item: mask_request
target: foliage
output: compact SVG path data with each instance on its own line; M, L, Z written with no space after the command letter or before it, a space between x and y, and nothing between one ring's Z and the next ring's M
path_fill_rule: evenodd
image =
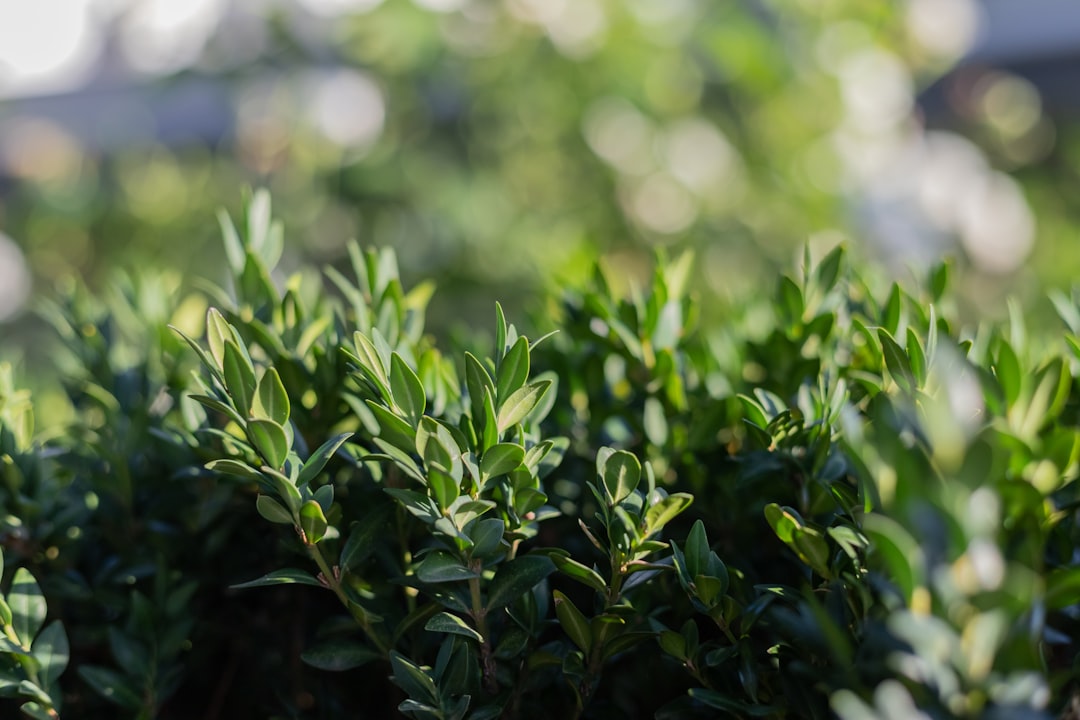
M166 277L123 277L104 301L78 291L49 310L63 340L71 419L58 437L35 436L30 399L0 373L3 549L12 576L5 605L5 686L28 714L100 717L329 717L401 714L413 718L652 717L935 717L1048 717L1075 700L1080 572L1076 555L1080 303L1062 293L1053 299L1068 328L1064 344L1030 337L1017 308L1007 326L960 327L952 315L948 264L935 267L924 283L880 287L856 273L839 247L780 279L773 298L746 301L741 315L707 326L691 287L693 256L658 257L650 284L620 297L599 267L588 284L551 298L533 333L523 332L496 304L494 337L440 345L424 324L433 286L403 287L393 251L351 247L349 267L282 279L274 273L285 243L265 192L253 195L241 226L220 218L233 287L184 293Z

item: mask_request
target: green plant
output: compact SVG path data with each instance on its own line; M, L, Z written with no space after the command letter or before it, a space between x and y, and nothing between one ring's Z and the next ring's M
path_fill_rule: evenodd
M1050 716L1076 697L1077 526L1079 305L1064 294L1054 300L1070 331L1064 345L1031 340L1017 308L1008 326L959 327L949 311L948 264L934 268L925 283L881 285L862 279L839 247L778 282L776 296L752 301L720 328L704 324L692 286L693 256L659 257L649 286L620 298L599 270L588 287L554 298L535 335L520 330L496 304L493 342L469 339L442 346L424 328L432 286L403 287L392 251L351 248L349 268L274 280L284 240L265 193L256 193L241 228L222 218L232 288L185 295L166 282L129 279L104 305L85 295L51 312L68 343L71 413L65 430L36 445L29 399L0 374L5 553L29 565L70 637L72 671L42 685L72 715L106 716L107 701L132 717L331 717L398 712L415 718L647 717L891 717L900 707L932 717Z

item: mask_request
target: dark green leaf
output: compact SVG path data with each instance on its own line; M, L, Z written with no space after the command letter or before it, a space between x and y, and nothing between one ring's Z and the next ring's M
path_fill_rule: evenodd
M338 435L322 444L308 459L300 470L297 484L303 486L313 481L323 469L329 460L354 433L347 432Z
M443 551L433 551L425 556L415 570L416 576L424 583L439 583L456 581L479 577L479 573L475 572L464 565L450 554Z
M564 631L581 651L588 655L591 649L591 630L587 619L565 595L556 589L553 593L557 617Z
M339 563L343 569L354 570L375 550L381 537L387 532L389 519L392 513L392 506L385 503L381 503L368 514L352 524L348 539L341 552Z
M321 587L326 587L307 572L293 569L282 569L274 571L254 580L230 586L233 589L240 589L288 584L297 584Z
M486 606L489 611L505 607L530 590L555 570L552 560L542 555L524 555L499 566L489 586Z
M607 592L607 583L598 572L570 558L557 555L550 556L558 571L590 587L599 592Z
M256 499L256 508L261 517L273 523L282 524L294 524L295 520L288 510L278 502L267 495L263 494L259 494Z
M483 638L480 633L471 627L461 618L455 615L445 612L440 612L430 617L423 629L434 632L454 634L469 638L479 642L483 642Z
M381 652L360 643L344 639L331 639L322 642L302 653L300 658L307 664L322 670L337 672L353 669L382 658Z
M100 695L106 699L129 710L136 710L142 707L142 702L139 692L131 686L127 679L114 670L102 667L84 665L77 668L78 675L86 682Z
M405 691L410 698L433 706L439 706L439 695L433 680L426 671L396 651L391 651L390 658L394 682Z
M405 421L383 406L368 400L367 404L375 416L379 424L379 437L407 454L414 453L416 444L416 430Z

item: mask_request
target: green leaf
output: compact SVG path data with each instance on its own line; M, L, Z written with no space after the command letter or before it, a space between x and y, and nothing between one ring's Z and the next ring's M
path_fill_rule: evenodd
M555 570L552 560L542 555L524 555L499 566L489 586L486 606L489 612L509 605L522 595L530 590Z
M442 511L447 511L458 497L460 493L460 488L458 483L454 478L438 469L430 468L427 477L432 496Z
M607 591L607 584L603 577L595 570L571 558L551 553L550 557L559 572L592 588L598 592L603 593Z
M764 717L775 716L780 713L782 709L776 706L757 704L752 704L733 699L726 694L703 688L691 688L688 692L691 697L712 708L723 711L737 717L747 716L756 717Z
M246 429L248 437L257 451L271 468L278 470L283 466L288 453L288 439L284 428L277 423L270 420L258 419L253 419L248 421Z
M384 400L390 402L390 384L388 376L388 369L370 338L358 331L353 334L357 358L360 362L360 368L363 373L379 390Z
M348 439L352 437L353 433L347 432L338 435L323 443L308 459L300 470L297 481L297 485L304 486L313 481L321 472L329 460Z
M909 326L907 330L907 351L910 361L911 370L916 386L920 387L924 385L927 374L927 360L921 342L913 329Z
M497 390L496 397L500 402L510 397L511 394L523 386L528 377L530 365L529 341L523 336L518 339L502 359L498 369Z
M273 523L291 525L295 522L293 517L288 510L277 501L264 494L259 494L256 499L256 508L261 517Z
M321 507L316 500L307 500L301 507L299 514L301 528L308 543L314 545L321 541L325 535L328 525L326 518Z
M36 702L28 702L21 705L20 710L23 714L35 720L56 720L57 716L51 709L52 704L51 700L43 705Z
M253 369L239 347L231 340L227 340L224 347L223 373L227 389L240 415L249 417L256 389L256 381Z
M904 392L911 392L914 386L914 376L912 372L911 364L905 351L884 328L878 328L878 337L881 343L886 365L893 379Z
M393 506L386 503L381 503L367 515L352 524L350 534L340 554L339 564L343 569L354 570L368 557L374 552L383 536L388 530L388 521L393 512Z
M416 430L410 424L382 406L369 400L367 404L379 423L379 437L407 454L415 453L416 439Z
M390 382L394 403L405 415L413 428L417 427L426 408L426 395L424 387L417 375L398 353L394 352L391 356Z
M465 364L466 384L469 394L474 424L478 423L484 416L484 403L485 389L490 392L494 399L496 392L495 384L487 370L479 360L470 353L465 352Z
M46 626L35 639L31 648L31 655L37 661L39 668L38 672L40 684L47 690L51 688L67 666L70 657L69 644L63 624L57 620Z
M471 553L471 558L490 559L502 554L503 539L505 532L505 522L498 518L491 518L478 521L469 528L468 534L474 544Z
M502 402L498 410L497 427L499 435L525 419L531 411L535 408L551 385L550 379L531 383L515 391Z
M835 285L838 278L844 253L842 245L838 245L826 255L818 265L816 269L815 275L818 287L825 293L829 292Z
M562 628L578 648L588 656L591 649L591 630L587 619L562 592L554 589L553 594L557 617Z
M325 586L309 573L294 569L279 569L254 580L230 586L231 589L241 589L289 584L298 584L324 588Z
M519 467L525 459L525 451L523 447L514 443L499 443L492 446L485 451L480 462L480 470L482 474L482 480L507 473Z
M662 649L668 654L681 661L687 661L686 646L686 642L684 637L680 633L669 630L662 630L657 639Z
M644 405L643 428L650 443L659 447L663 446L667 441L669 429L665 412L662 402L654 396L650 396L645 401Z
M263 477L267 480L267 484L277 495L291 514L298 514L301 506L302 497L299 490L287 476L265 465L261 470Z
M265 371L258 384L252 407L252 412L255 417L270 420L283 426L288 422L291 410L289 398L276 368L270 367Z
M1045 601L1048 608L1056 610L1080 603L1080 567L1075 566L1055 569L1046 576L1046 590Z
M617 504L631 494L640 482L641 465L639 460L633 454L623 450L617 450L604 457L598 453L597 461L599 474L612 504Z
M142 708L142 702L139 692L133 688L125 677L116 671L103 667L83 665L77 668L78 675L86 682L100 695L106 699L120 706L130 710L136 710Z
M207 341L211 355L215 361L217 370L221 370L224 366L225 346L226 341L235 340L235 331L216 308L210 307L207 312L206 321L206 329Z
M235 476L254 481L260 481L264 479L262 474L257 470L246 463L230 459L218 459L210 462L206 464L206 468L215 472Z
M451 582L479 577L479 573L475 572L464 565L457 559L449 553L442 551L433 551L425 556L415 570L416 575L422 582L435 584L436 583Z
M30 648L35 637L43 625L47 612L46 601L33 575L26 569L20 567L16 571L7 597L7 601L12 613L12 627L19 640L25 648Z
M425 624L424 629L433 632L454 634L466 637L479 642L483 642L483 638L480 633L471 627L461 618L455 615L445 612L439 612L431 617Z
M325 671L338 672L353 669L382 658L381 653L363 644L345 639L336 638L324 641L302 653L301 658L306 664Z
M392 680L405 691L410 698L437 707L440 703L438 690L429 674L420 667L396 651L390 651L390 658L393 673Z
M664 526L690 506L694 500L693 496L687 493L674 493L648 508L645 514L646 536L650 535L661 530Z
M1008 342L1002 339L999 345L997 362L994 367L997 378L1005 397L1007 407L1012 407L1020 396L1023 377L1017 356Z

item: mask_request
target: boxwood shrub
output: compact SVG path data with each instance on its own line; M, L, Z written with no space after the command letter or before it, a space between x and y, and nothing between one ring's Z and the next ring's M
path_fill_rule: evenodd
M431 332L423 323L434 285L403 286L392 250L350 246L347 266L276 275L285 240L264 193L254 194L240 227L221 217L231 287L187 287L166 273L119 274L101 296L73 287L42 310L58 332L56 366L70 407L36 406L7 365L0 368L0 523L4 568L0 608L0 712L36 717L263 718L413 717L417 719L787 717L816 718L1035 718L1076 713L1080 601L1077 516L1080 296L1052 297L1065 326L1051 335L1030 336L1018 311L1005 324L962 325L950 300L947 263L904 286L865 280L838 247L707 325L693 286L694 259L658 255L650 282L622 294L599 265L589 283L554 294L532 318L509 318L497 304L490 333Z

